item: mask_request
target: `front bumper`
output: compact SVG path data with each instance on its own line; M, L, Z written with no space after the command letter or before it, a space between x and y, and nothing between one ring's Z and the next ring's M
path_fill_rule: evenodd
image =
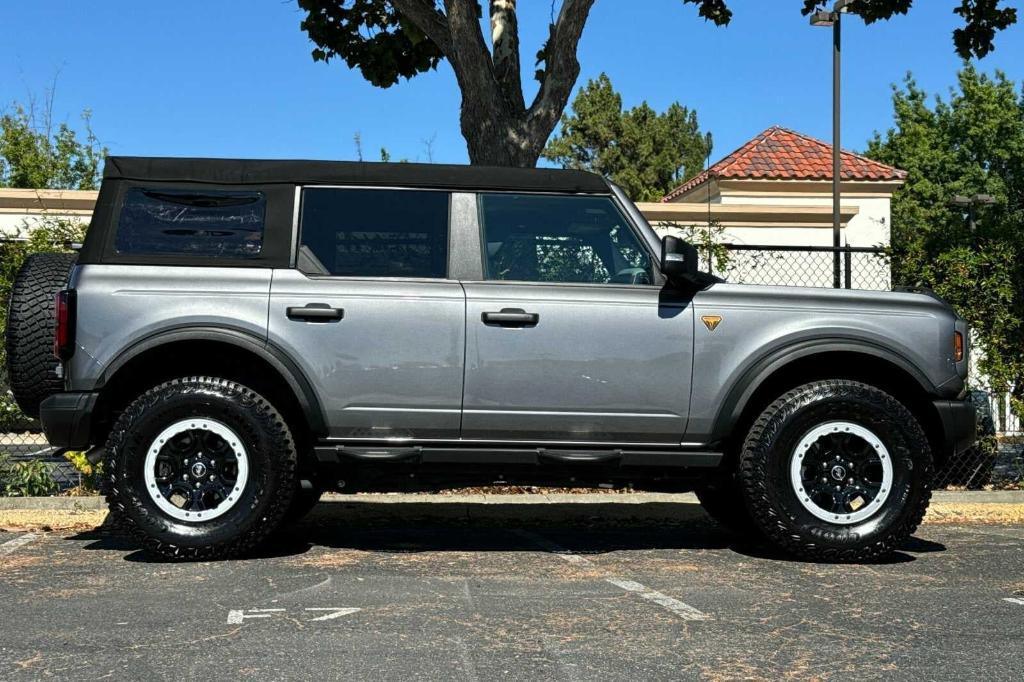
M90 446L91 430L94 411L99 394L92 392L56 393L43 401L40 408L40 419L44 433L51 445L61 448L83 450Z
M946 457L955 456L967 450L977 441L977 419L975 406L971 402L964 400L940 400L933 403L938 414L942 427L942 451L935 454Z

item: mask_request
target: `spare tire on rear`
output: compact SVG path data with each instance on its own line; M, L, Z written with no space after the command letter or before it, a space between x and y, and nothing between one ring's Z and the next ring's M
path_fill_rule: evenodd
M38 418L41 403L48 397L63 390L63 379L57 375L58 359L52 354L55 329L55 295L67 285L70 272L77 259L77 253L42 253L29 256L19 270L14 282L8 310L6 333L6 366L11 390L18 405L29 417Z

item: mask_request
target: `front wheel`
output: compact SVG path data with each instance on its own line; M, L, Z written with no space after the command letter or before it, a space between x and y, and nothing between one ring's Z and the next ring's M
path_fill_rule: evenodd
M123 412L108 439L105 469L108 504L123 526L142 540L147 550L164 557L175 559L211 559L237 555L256 545L280 524L291 503L295 485L296 448L284 419L264 397L235 382L209 377L190 377L167 382L147 391Z
M754 522L771 542L790 553L805 559L832 561L866 561L882 558L894 552L914 532L923 519L931 497L932 457L927 439L915 416L901 402L875 387L844 379L813 382L789 391L766 408L749 431L740 457L739 480Z

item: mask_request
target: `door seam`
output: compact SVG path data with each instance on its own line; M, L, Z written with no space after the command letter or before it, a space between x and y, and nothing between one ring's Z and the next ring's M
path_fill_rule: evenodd
M458 434L460 439L463 437L463 433L465 410L465 391L468 368L468 340L469 330L468 307L468 294L463 283L459 280L459 285L463 292L463 301L464 305L463 324L463 368L462 385L459 414L460 418L460 422Z

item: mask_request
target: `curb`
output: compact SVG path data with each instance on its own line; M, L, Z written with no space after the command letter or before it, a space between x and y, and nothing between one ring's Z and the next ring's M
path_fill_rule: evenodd
M79 497L0 497L0 511L89 511L106 510L107 506L104 498L100 496L83 496Z
M961 504L965 503L980 504L1024 504L1024 490L984 491L957 491L940 490L933 492L932 502Z
M546 504L577 505L582 508L600 505L606 510L613 507L628 514L639 510L629 508L641 505L664 504L699 504L694 493L575 494L465 495L397 494L381 493L346 495L328 493L323 498L322 503L350 505L354 508L367 508L371 506L408 505L464 507L468 505L481 510L490 506L517 507L525 514L528 507L542 507ZM49 511L93 511L106 509L106 502L102 496L84 496L80 497L0 497L0 511L30 510ZM1024 490L1018 491L934 491L932 502L950 504L1024 504ZM459 515L466 516L464 509Z

